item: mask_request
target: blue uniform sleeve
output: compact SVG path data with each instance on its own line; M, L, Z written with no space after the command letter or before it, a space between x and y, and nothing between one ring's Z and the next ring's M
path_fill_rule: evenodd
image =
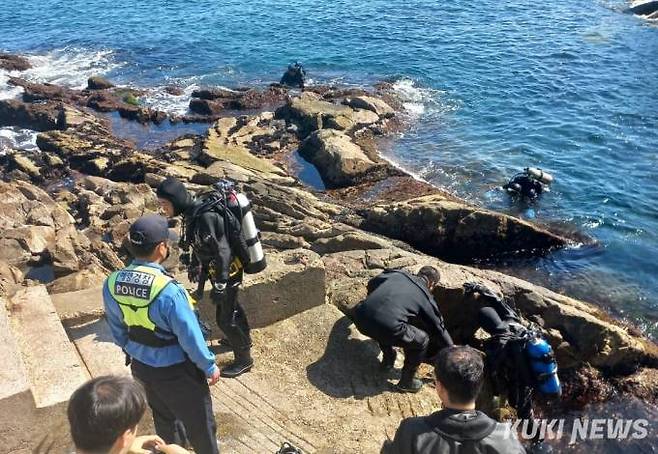
M190 306L188 301L186 292L176 284L170 284L169 292L170 297L167 302L167 310L161 314L165 316L171 330L176 336L181 347L196 366L205 373L206 377L210 377L216 370L215 357L208 348L201 332L198 320Z
M103 297L106 320L110 328L113 337L116 344L124 350L128 341L128 333L126 325L123 322L123 316L118 304L110 294L107 279L103 286Z

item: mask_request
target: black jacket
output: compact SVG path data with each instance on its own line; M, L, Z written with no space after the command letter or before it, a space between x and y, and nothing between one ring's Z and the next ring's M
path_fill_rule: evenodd
M186 232L186 239L192 247L196 260L205 267L213 266L212 277L215 282L225 283L229 281L230 264L236 256L244 263L249 263L248 247L241 231L240 223L236 216L223 213L221 209L206 211L201 210L202 201L197 201L185 212Z
M401 270L386 270L368 282L368 297L356 307L353 313L353 317L356 325L362 333L380 341L399 339L406 332L405 325L410 324L426 331L431 338L438 340L442 347L452 345L453 342L446 328L441 314L423 279Z
M445 409L427 416L407 418L402 421L396 433L393 441L387 441L382 448L381 454L520 454L526 452L509 426L498 423L481 412L477 411L462 411Z

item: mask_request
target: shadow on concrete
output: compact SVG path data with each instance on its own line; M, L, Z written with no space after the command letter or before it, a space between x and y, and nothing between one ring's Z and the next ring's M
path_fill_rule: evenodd
M362 340L349 338L352 322L348 317L344 316L337 321L332 328L325 351L322 357L307 367L307 377L311 384L327 395L336 398L343 398L354 397L358 399L374 396L394 389L387 379L395 376L397 372L386 372L381 370L378 358L380 350L376 342L370 339Z
M74 342L87 336L93 336L93 341L101 343L108 343L115 344L109 327L103 316L95 321L75 326L68 326L66 330L70 340Z

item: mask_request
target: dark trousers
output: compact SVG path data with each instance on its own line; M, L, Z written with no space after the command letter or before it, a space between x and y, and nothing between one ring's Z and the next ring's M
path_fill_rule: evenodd
M219 450L216 435L216 425L213 412L210 391L204 374L189 360L183 363L167 367L151 367L133 359L131 368L133 376L142 383L145 389L149 406L152 410L156 432L166 443L184 444L187 436L196 454L218 454ZM184 429L184 434L181 426L181 422Z
M216 320L217 324L226 337L234 351L247 349L251 347L252 343L250 335L250 328L244 310L237 300L237 295L239 287L239 283L229 284L225 289L219 292L213 290L212 297L216 305Z
M425 359L430 341L429 335L421 329L410 324L405 326L405 331L402 335L387 339L376 339L384 355L392 355L394 345L403 349L405 357L404 361L403 370L410 374L414 374L423 360Z

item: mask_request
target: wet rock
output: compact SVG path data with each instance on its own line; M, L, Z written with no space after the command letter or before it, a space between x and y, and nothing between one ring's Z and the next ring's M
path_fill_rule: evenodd
M370 96L358 96L352 98L346 99L345 104L355 109L362 109L374 112L376 114L380 117L385 118L393 116L396 111L384 101L380 99Z
M100 76L93 76L88 78L87 87L90 90L100 90L109 89L114 87L114 85L106 79Z
M271 118L272 113L264 113L256 116L235 118L236 117L228 117L220 119L209 129L200 149L191 157L206 166L218 161L226 161L253 172L261 173L264 177L277 176L284 176L285 172L270 161L253 155L250 151L249 146L256 136L274 133L274 128L267 123Z
M111 93L105 92L101 92L97 93L94 93L87 98L86 105L91 108L97 111L102 112L111 112L116 111L120 108L125 106L123 101Z
M11 151L0 157L0 165L4 168L5 172L12 172L17 169L19 171L23 173L32 181L39 182L43 180L40 167L31 156L19 151Z
M189 107L190 111L198 114L204 116L218 116L225 108L223 103L206 99L194 98L190 100Z
M293 98L284 106L276 110L276 117L298 124L303 137L318 129L329 128L349 131L361 127L371 125L379 121L378 115L373 112L361 109L356 110L344 105L336 104L322 100L316 93L304 92L301 96Z
M259 89L251 89L244 91L236 91L216 88L193 91L193 97L190 101L189 107L192 112L205 116L214 117L218 117L223 111L230 110L255 110L277 105L283 103L286 98L287 92L284 88L278 87L269 87L263 90Z
M635 2L629 9L631 13L638 15L645 16L650 16L657 12L658 12L658 1L652 0L649 1L641 0Z
M174 96L181 96L185 93L183 89L179 87L175 86L165 86L164 91L168 94Z
M75 128L90 129L94 128L109 131L111 127L109 120L97 116L85 109L71 106L66 104L62 104L60 115L61 129Z
M618 381L617 385L623 392L637 397L647 402L654 403L658 402L658 369L650 368L641 368L638 371L631 375L623 378Z
M59 101L71 104L78 104L85 98L80 91L67 88L52 84L44 83L35 83L16 77L10 77L8 84L23 87L24 91L23 96L23 101L27 102L50 101Z
M0 69L8 71L24 71L31 68L32 66L27 58L21 56L3 53L0 53Z
M523 220L502 214L470 206L463 203L445 199L440 195L432 195L387 205L383 204L358 211L364 218L361 228L407 242L418 249L444 259L462 261L488 257L496 254L527 253L566 246L568 240Z
M271 86L263 90L254 89L246 91L236 104L237 110L244 110L261 109L279 105L285 101L288 91L280 87Z
M321 175L326 186L334 188L353 185L365 180L375 178L380 178L385 175L388 167L385 163L376 163L368 157L361 148L354 144L349 136L339 131L331 130L323 130L312 133L303 143L299 150L301 155L316 166Z
M239 91L224 88L216 87L214 88L207 88L195 90L192 93L192 97L207 100L228 99L232 99L240 95Z
M608 401L614 394L614 390L610 382L608 382L600 371L592 367L586 366L581 367L581 368L562 372L560 376L562 383L562 402L566 402L570 406L579 408L592 403L603 402Z
M60 103L52 102L40 103L38 104L26 103L19 100L0 100L0 126L12 126L39 131L46 131L59 129L63 129L63 124L60 119L61 109Z

